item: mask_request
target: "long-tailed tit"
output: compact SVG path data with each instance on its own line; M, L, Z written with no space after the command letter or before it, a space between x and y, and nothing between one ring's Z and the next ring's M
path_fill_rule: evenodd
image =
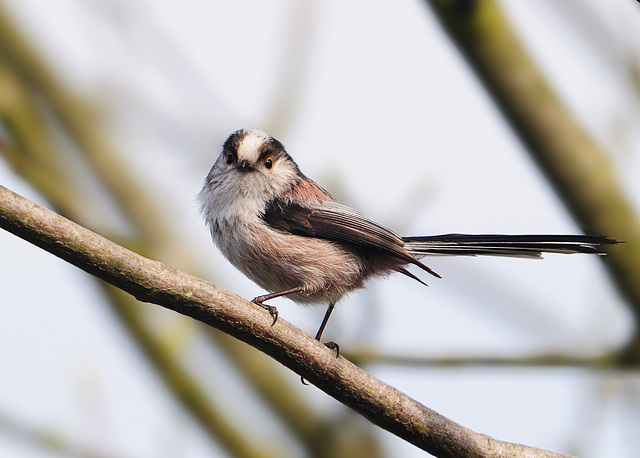
M286 296L301 304L326 303L328 308L315 338L319 341L336 302L347 293L363 287L368 278L399 272L423 283L418 277L405 268L414 265L431 275L440 278L438 274L420 261L425 255L485 255L539 258L543 252L568 254L575 253L606 254L602 246L617 242L606 237L578 235L481 235L451 234L429 236L401 237L336 200L320 186L304 175L279 141L259 130L238 130L228 137L218 158L209 173L198 199L214 242L231 263L270 294L257 297L252 301L269 311L276 323L278 309L263 302L276 297Z

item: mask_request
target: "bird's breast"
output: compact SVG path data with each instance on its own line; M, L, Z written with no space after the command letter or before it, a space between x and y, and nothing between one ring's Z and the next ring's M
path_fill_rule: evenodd
M305 292L292 297L296 302L305 303L336 301L347 292L363 286L365 270L360 257L355 251L344 245L322 239L295 235L270 228L257 216L250 224L236 220L223 220L218 222L214 239L222 253L234 266L267 291L275 292L300 286L305 287Z

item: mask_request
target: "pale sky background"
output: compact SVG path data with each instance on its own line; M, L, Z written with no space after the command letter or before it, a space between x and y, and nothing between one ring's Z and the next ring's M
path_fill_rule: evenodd
M456 232L575 233L579 231L422 1L240 1L10 0L4 2L62 78L73 82L75 89L109 108L109 135L147 185L180 210L173 225L184 235L184 249L204 253L217 284L249 299L263 292L226 263L215 249L197 212L195 197L227 134L240 127L264 128L281 140L306 174L367 215L404 235ZM1 363L0 416L76 438L78 447L99 449L117 457L223 456L168 397L104 303L98 287L83 272L0 230L0 359ZM594 355L618 347L631 332L628 313L596 257L548 255L544 261L438 258L428 262L444 279L429 279L429 289L400 276L371 283L368 289L346 298L336 309L326 335L345 348L370 345L383 352L413 355L515 355L558 350ZM637 375L570 369L433 369L372 366L370 372L458 423L496 438L587 457L625 457L640 449L640 384ZM503 1L514 26L569 107L607 149L628 194L640 210L640 106L626 72L627 58L640 62L640 6L632 0L590 1ZM313 335L324 310L301 308L285 299L277 303L282 317ZM0 427L0 456L31 457L55 456L18 440ZM45 201L0 162L0 184L41 203ZM382 431L390 456L419 457L425 453ZM337 403L311 386L303 390L316 404L338 409ZM254 431L269 441L276 432L261 424ZM194 365L203 348L194 337ZM247 404L229 394L227 403ZM292 100L282 107L283 94Z

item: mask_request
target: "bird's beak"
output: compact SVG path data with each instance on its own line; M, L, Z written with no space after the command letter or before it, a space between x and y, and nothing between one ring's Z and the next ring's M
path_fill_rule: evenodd
M237 165L237 169L241 172L246 173L244 172L249 172L253 170L253 168L247 160L241 160Z

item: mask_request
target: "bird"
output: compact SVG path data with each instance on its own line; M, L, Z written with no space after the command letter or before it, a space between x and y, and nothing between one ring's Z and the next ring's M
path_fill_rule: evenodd
M539 258L545 253L571 254L576 253L605 255L607 246L618 242L612 238L596 235L561 235L449 234L402 237L332 197L325 189L302 173L281 142L261 130L239 128L227 138L197 197L201 211L214 243L229 262L268 293L251 300L269 312L274 326L278 318L277 308L264 302L284 296L300 304L324 304L328 307L314 339L320 341L330 316L337 302L347 294L364 287L367 280L398 272L426 285L425 281L407 269L413 265L432 277L442 277L423 262L424 257L432 255L471 256L493 256ZM339 346L334 342L325 342L327 346L339 352Z

